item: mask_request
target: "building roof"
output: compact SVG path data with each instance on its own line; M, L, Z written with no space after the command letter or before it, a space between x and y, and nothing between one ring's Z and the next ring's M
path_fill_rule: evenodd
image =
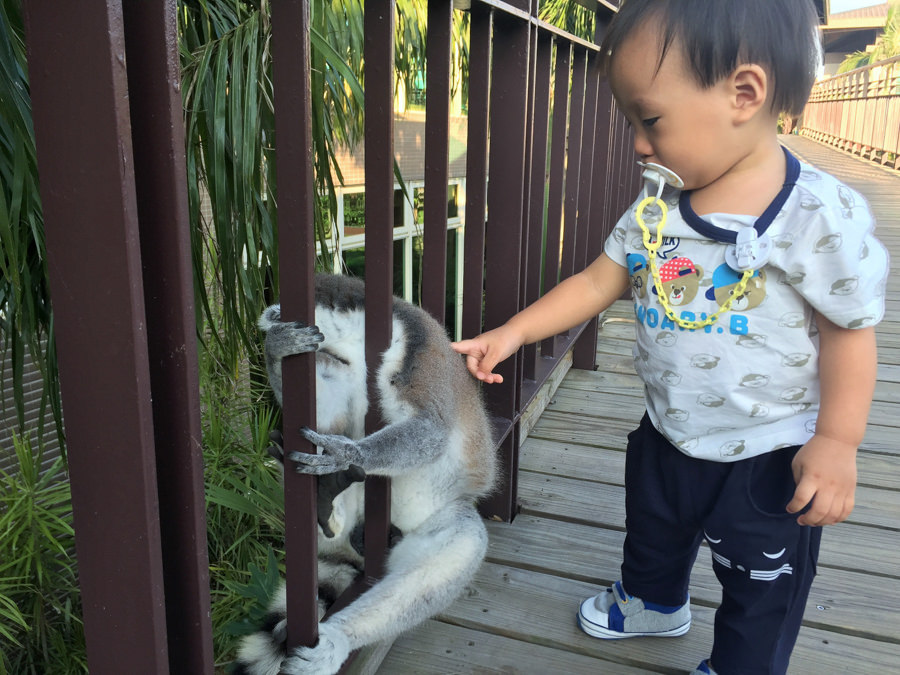
M824 30L856 29L877 28L884 28L889 8L889 1L853 10L829 14Z

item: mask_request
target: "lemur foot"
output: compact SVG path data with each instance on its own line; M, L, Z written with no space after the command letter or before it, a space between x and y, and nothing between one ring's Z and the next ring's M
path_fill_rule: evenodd
M319 475L334 473L348 469L351 464L361 464L362 454L358 442L344 436L335 434L321 434L304 427L300 432L305 439L322 449L323 454L315 455L306 453L294 452L289 455L289 459L296 463L295 470L300 473Z
M309 326L300 322L279 322L271 324L267 330L266 347L267 351L277 358L281 358L291 355L316 351L325 338L316 326Z
M282 674L287 675L332 675L338 672L341 666L351 653L348 639L344 633L337 628L326 622L318 625L319 636L318 643L313 647L302 647L295 649L291 656L282 664Z

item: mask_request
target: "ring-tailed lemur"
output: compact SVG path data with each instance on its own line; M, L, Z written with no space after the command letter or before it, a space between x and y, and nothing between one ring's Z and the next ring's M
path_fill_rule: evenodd
M474 502L492 489L496 464L490 428L476 381L468 373L460 356L453 352L443 328L424 311L401 300L394 299L392 339L376 375L380 409L387 426L364 437L364 417L368 408L364 338L364 287L361 281L342 276L319 275L316 279L316 326L281 322L279 304L265 309L258 326L266 333L265 351L270 384L281 403L281 358L291 354L316 350L317 431L304 430L302 435L320 448L323 454L293 453L290 457L297 471L321 476L339 474L331 513L320 508L319 556L320 618L328 601L352 583L362 561L356 540L363 520L363 489L358 477L340 472L362 471L391 477L391 522L403 535L390 551L384 577L353 602L319 624L319 641L313 648L301 647L287 655L284 588L277 594L263 629L243 640L234 672L249 675L336 673L354 648L395 637L449 606L472 578L486 553L487 533Z

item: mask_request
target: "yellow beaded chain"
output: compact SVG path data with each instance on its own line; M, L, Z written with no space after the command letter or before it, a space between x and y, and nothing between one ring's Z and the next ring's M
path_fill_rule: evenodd
M636 214L636 220L642 231L644 245L648 253L648 265L660 303L664 310L667 317L682 328L692 330L700 329L711 325L717 321L719 316L729 311L735 299L743 294L755 271L751 269L744 271L742 276L728 300L714 313L701 320L688 320L678 317L670 305L656 263L657 252L662 242L662 230L667 218L668 208L664 202L657 196L648 196L639 203ZM643 218L643 212L649 205L657 203L661 211L661 217L657 229L656 242L651 241L651 234Z

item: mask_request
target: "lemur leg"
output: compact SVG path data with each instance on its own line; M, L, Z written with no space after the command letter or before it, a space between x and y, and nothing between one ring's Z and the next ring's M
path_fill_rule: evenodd
M368 436L357 441L341 435L323 434L304 428L301 432L306 439L322 449L323 455L292 453L289 458L296 463L295 469L299 472L319 475L337 472L346 469L352 464L359 466L367 473L386 475L396 475L431 462L440 454L446 451L450 431L445 423L435 416L421 414L415 417L389 425Z
M351 651L364 645L392 638L445 609L456 599L473 577L483 559L487 546L487 532L479 515L471 503L459 501L450 504L403 538L390 553L385 577L348 606L319 625L320 642L313 648L302 647L295 650L282 666L282 672L288 675L325 674L336 673Z

